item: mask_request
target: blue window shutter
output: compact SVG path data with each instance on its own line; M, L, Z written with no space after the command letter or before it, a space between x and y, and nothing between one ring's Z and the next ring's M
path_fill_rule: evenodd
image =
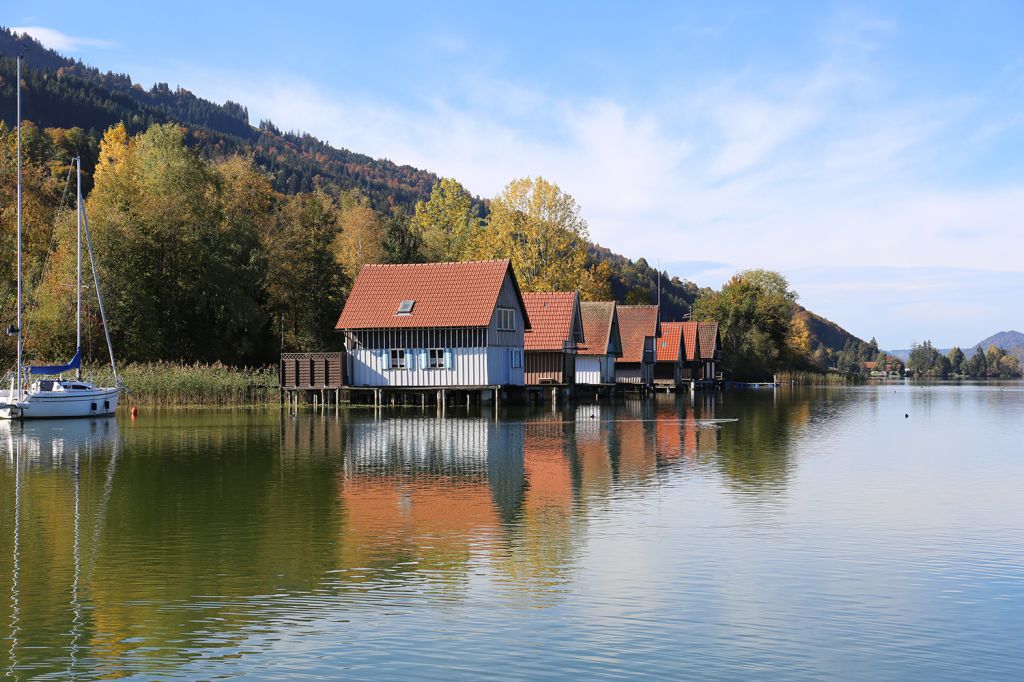
M429 368L429 350L421 350L420 353L421 367L425 369Z
M445 367L448 369L454 369L454 357L451 349L444 349Z
M414 352L410 349L406 349L405 351L406 369L411 370L416 370L416 358Z
M380 350L382 367L384 369L390 369L390 352L388 349Z

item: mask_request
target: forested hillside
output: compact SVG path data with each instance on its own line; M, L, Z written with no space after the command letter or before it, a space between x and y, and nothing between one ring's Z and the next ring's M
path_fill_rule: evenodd
M242 103L216 104L164 83L145 89L125 74L102 73L0 28L0 228L0 304L13 310L14 154L15 54L24 53L22 90L28 326L34 327L30 351L40 358L67 355L70 341L61 322L71 311L67 273L71 233L64 184L75 155L83 159L84 185L111 304L115 340L125 358L144 360L269 363L280 350L327 348L339 343L332 326L361 264L510 257L525 291L579 290L586 299L650 305L660 298L664 321L700 314L721 320L737 365L749 376L761 376L777 367L832 367L842 352L865 343L798 305L783 276L762 271L742 272L719 293L658 271L643 258L633 261L592 243L582 208L553 182L540 178L513 178L500 194L483 201L453 179L329 146L309 135L282 132L267 120L253 127ZM86 357L100 349L94 309L87 299ZM0 357L11 354L11 340L0 338Z
M81 128L88 145L82 156L91 174L97 142L107 128L122 121L133 135L156 123L177 122L189 128L188 143L198 148L208 159L233 154L252 155L255 166L271 177L273 188L288 195L320 188L330 191L361 190L378 211L401 205L410 210L417 200L425 198L439 178L433 173L332 147L309 135L283 132L267 120L251 126L246 107L230 101L218 105L181 88L171 89L167 83L157 83L147 90L126 74L105 73L46 49L33 39L0 28L0 110L7 125L13 127L15 107L15 55L24 54L23 83L32 96L23 98L22 117L42 128Z

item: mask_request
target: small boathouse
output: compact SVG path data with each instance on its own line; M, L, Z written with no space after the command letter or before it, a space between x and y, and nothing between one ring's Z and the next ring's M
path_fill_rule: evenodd
M345 336L348 388L494 390L525 386L524 335L531 325L515 274L508 260L439 263L365 265L358 274L335 329ZM374 402L379 402L381 393L374 391Z
M617 306L618 322L622 340L623 354L615 361L615 380L617 384L631 385L643 388L652 387L655 361L655 341L660 335L659 305L640 305L638 306Z
M576 384L599 387L615 385L615 360L622 355L622 342L620 337L616 302L581 302L580 307L585 340L578 348L575 360Z
M522 294L531 327L525 334L525 381L527 385L550 385L570 387L576 383L576 356L579 345L584 342L584 331L578 292L534 292Z

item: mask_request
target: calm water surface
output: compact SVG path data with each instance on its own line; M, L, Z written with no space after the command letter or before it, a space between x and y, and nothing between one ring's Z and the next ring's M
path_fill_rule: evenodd
M11 677L268 678L500 678L657 676L719 678L1019 679L1024 660L1024 386L900 385L849 389L732 392L501 414L450 409L444 419L418 409L292 415L274 410L145 412L137 419L0 425L0 667Z

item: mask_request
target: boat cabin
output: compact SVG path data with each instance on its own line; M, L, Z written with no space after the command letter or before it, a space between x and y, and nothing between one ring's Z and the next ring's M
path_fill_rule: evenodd
M444 263L365 265L357 276L335 329L345 336L348 385L356 387L466 387L521 386L525 384L524 335L531 327L518 283L509 260L494 260Z
M659 305L642 305L638 306L618 306L617 311L623 351L621 356L615 360L615 382L621 384L635 384L645 386L651 386L653 381L655 358L655 340L660 336Z
M622 355L622 344L618 326L617 306L616 302L582 302L580 306L584 340L578 347L575 359L576 383L583 385L607 385L615 383L615 359Z
M534 292L524 294L523 298L531 327L525 334L525 380L528 385L550 384L571 385L576 382L576 357L578 346L584 342L584 330L578 292Z
M654 368L654 383L658 385L676 387L682 380L682 370L685 354L683 346L683 328L684 322L662 322L661 327L661 336L656 341L656 362Z

